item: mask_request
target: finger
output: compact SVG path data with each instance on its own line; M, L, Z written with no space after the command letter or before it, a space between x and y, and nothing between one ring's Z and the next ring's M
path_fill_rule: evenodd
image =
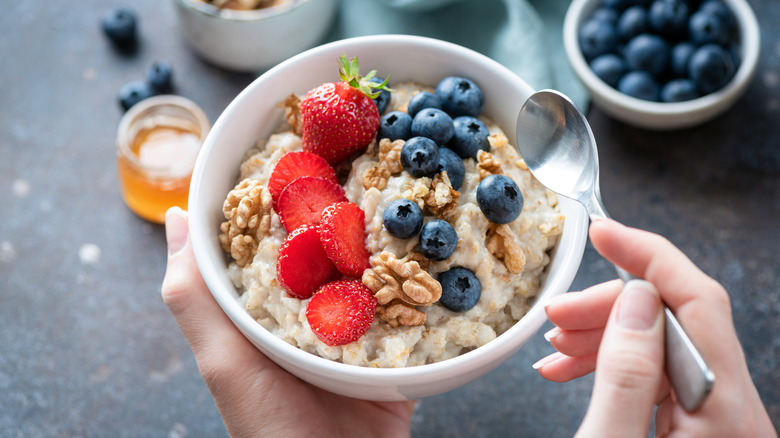
M646 436L658 390L662 380L664 357L664 332L662 306L658 293L653 285L645 281L635 280L626 284L613 309L599 349L593 391L589 407L580 430L586 436L613 436L615 431L620 431L620 436Z
M565 330L586 330L605 327L606 323L615 300L620 293L623 285L619 279L587 288L581 292L573 292L556 296L545 305L545 312L552 323Z
M560 352L556 352L542 359L533 365L533 368L537 369L542 377L548 380L556 382L567 382L587 375L594 371L596 366L597 356L595 353L590 355L577 357L571 357L564 355Z
M719 382L713 391L719 392L729 387L729 382L737 376L748 375L746 362L734 327L728 295L723 287L700 270L678 249L663 237L648 232L627 227L611 220L598 220L591 223L590 236L595 247L602 255L630 272L641 276L655 285L662 299L672 310L704 358L712 368Z
M571 357L577 357L597 353L602 337L604 329L578 330L564 330L556 327L545 334L545 337L557 351Z
M248 367L257 366L258 362L270 366L268 359L252 346L246 338L238 331L213 298L201 276L194 257L188 231L188 218L186 212L177 208L173 208L166 213L166 233L169 249L168 264L162 287L162 297L189 343L205 379L211 379L221 375L232 375L243 366ZM229 374L221 372L223 366L231 368Z
M655 285L665 303L674 311L693 300L702 300L721 304L726 295L722 287L696 267L684 254L666 239L661 236L645 231L627 227L615 221L606 219L594 221L590 228L590 237L595 247L601 255L630 272L641 277Z

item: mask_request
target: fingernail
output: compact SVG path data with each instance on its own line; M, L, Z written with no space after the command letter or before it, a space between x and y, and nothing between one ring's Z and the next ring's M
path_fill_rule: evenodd
M166 236L169 256L174 255L184 247L187 241L188 233L188 229L187 222L182 209L178 207L172 207L166 212L165 223Z
M544 334L544 338L549 342L554 338L559 335L562 331L559 327L556 326Z
M655 287L649 282L642 280L631 280L625 284L621 297L617 317L617 321L618 325L624 328L643 331L652 328L657 320L661 304Z
M533 369L537 370L546 365L554 362L564 356L560 353L556 352L541 359L532 365Z

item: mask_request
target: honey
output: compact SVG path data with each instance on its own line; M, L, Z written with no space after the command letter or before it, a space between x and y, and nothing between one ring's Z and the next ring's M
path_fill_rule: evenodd
M155 223L164 223L165 211L174 206L187 210L190 179L197 155L210 126L205 114L193 103L186 99L176 96L158 96L143 101L131 108L120 123L117 139L117 155L119 179L123 199L129 208L140 217Z

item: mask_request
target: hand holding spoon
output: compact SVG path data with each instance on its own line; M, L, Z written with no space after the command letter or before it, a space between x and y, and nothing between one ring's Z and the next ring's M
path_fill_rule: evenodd
M554 90L543 90L533 94L524 104L516 121L517 148L532 174L546 187L560 195L580 202L587 210L591 219L609 218L600 195L598 157L595 139L585 116L568 97ZM665 306L666 358L666 370L671 384L682 406L688 411L694 411L701 406L711 390L715 376L669 308ZM626 282L637 277L616 266L619 277Z

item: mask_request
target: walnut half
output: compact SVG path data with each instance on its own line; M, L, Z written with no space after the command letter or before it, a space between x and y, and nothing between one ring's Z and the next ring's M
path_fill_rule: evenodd
M226 220L220 227L221 232L219 239L223 250L230 255L240 267L244 267L251 262L257 250L259 240L269 232L271 220L272 200L271 193L256 180L247 178L241 181L228 194L223 206L223 213Z
M416 309L417 306L429 306L438 301L442 294L441 284L426 271L422 269L417 261L411 260L399 260L391 252L384 251L378 255L371 258L372 269L365 271L362 277L363 283L374 292L378 305L380 318L392 326L405 325L422 325L425 320L425 314ZM409 309L400 309L399 304Z

